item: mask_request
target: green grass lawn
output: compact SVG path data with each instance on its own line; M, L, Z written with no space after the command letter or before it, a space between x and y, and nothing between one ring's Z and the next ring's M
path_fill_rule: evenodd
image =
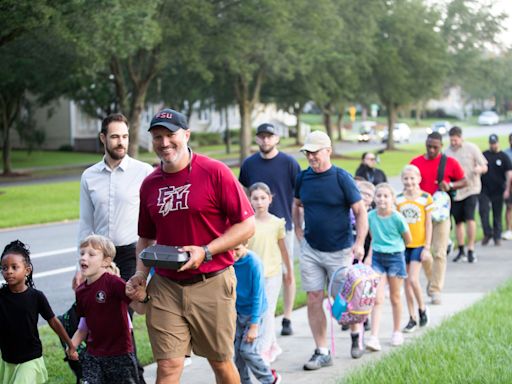
M508 325L512 306L512 279L506 284L471 307L444 321L439 327L429 330L422 337L387 355L375 363L366 365L338 382L346 384L367 384L449 383L477 383L481 384L510 383L512 379L512 334Z

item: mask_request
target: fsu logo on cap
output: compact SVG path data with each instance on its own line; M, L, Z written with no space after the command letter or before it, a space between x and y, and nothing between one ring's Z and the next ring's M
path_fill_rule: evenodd
M173 118L173 114L168 112L160 112L156 117L156 118L165 119L171 119Z

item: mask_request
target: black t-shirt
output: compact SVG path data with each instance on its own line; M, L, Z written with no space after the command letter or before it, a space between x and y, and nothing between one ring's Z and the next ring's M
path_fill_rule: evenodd
M387 182L387 178L385 174L382 170L376 168L372 168L362 163L356 170L355 177L359 177L377 186L380 183Z
M26 362L42 356L42 347L37 326L39 313L47 321L55 316L44 294L40 291L29 287L23 293L12 293L6 285L0 289L0 348L3 360L9 363L18 364Z
M482 188L482 192L488 195L502 195L505 189L506 175L507 171L512 170L512 164L508 156L502 151L494 152L487 150L482 153L488 162L488 172L481 176Z

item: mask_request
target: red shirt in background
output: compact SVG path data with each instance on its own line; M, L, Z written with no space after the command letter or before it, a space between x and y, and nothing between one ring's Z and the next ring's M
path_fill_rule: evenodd
M430 160L425 157L425 155L421 155L411 160L410 164L417 166L420 171L422 179L420 183L420 189L429 193L432 195L438 190L437 178L439 165L440 164L441 154L435 158ZM464 178L464 172L458 161L451 157L447 157L446 165L443 179L447 184L451 181L457 181Z

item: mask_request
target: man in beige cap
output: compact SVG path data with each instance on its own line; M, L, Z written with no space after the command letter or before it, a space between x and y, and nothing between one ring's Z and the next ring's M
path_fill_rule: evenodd
M358 189L351 175L344 170L333 165L330 159L332 150L330 137L321 131L313 131L306 138L305 143L301 150L308 160L309 168L298 174L295 186L295 195L293 211L293 220L297 237L301 244L301 259L300 263L302 286L307 293L308 320L316 345L315 351L311 358L304 366L304 370L313 370L332 365L332 361L327 342L327 320L323 309L324 289L328 280L334 271L342 266L349 266L352 262L352 255L358 259L362 259L364 254L364 241L368 231L367 214ZM351 354L354 359L363 355L362 339L359 333L359 325L351 326L352 340ZM354 243L352 232L350 213L351 208L355 216L357 236Z

